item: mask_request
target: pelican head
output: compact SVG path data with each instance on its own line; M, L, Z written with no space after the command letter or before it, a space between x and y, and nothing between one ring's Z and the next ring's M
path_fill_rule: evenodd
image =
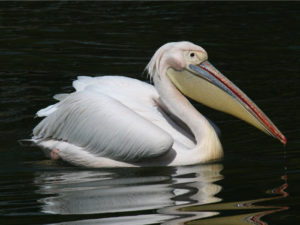
M194 100L207 106L232 115L245 121L261 130L267 134L279 139L284 144L286 144L286 138L263 112L259 108L254 102L235 85L212 65L208 60L207 52L201 47L189 42L183 41L185 42L179 42L167 43L158 49L147 66L147 70L154 81L155 86L161 80L166 79L172 83L182 94L189 97Z

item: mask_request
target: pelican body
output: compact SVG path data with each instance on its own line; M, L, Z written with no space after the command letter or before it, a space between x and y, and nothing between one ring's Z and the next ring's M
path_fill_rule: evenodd
M146 68L155 86L135 79L119 76L87 77L82 76L73 82L75 92L68 94L60 94L54 96L59 102L37 112L37 116L45 118L34 128L32 140L35 144L43 148L52 159L61 159L75 165L89 167L117 167L140 166L169 166L190 165L220 159L223 155L222 147L214 126L202 114L198 112L185 96L210 107L233 115L247 122L268 134L278 139L285 144L287 140L266 115L239 89L213 66L209 63L206 51L201 47L189 42L184 41L165 44L157 50Z

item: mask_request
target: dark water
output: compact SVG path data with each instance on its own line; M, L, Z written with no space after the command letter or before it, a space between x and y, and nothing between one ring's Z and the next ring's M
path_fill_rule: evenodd
M300 103L299 90L300 86L299 61L300 41L300 3L285 3L228 3L224 2L204 3L181 2L173 3L123 2L110 3L76 2L16 3L1 2L0 7L0 121L0 142L0 224L189 224L223 225L260 224L300 224L300 127L299 117ZM148 79L142 73L145 66L156 49L164 43L179 40L189 40L202 46L208 51L211 62L232 80L259 105L288 138L286 149L277 141L233 117L196 105L198 109L216 123L222 131L222 141L226 157L217 163L185 167L125 169L82 169L47 160L38 148L20 146L16 140L30 137L32 128L40 121L34 118L35 111L52 103L52 95L72 91L71 82L79 75L99 76L109 74L120 74L144 80Z

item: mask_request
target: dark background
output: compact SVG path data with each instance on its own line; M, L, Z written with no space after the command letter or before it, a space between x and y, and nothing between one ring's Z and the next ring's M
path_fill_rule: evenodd
M55 102L52 97L55 93L72 92L71 82L79 75L101 76L106 75L122 75L148 81L147 76L142 72L157 48L166 42L185 40L191 41L205 48L209 55L210 62L227 76L256 102L286 136L288 141L287 146L283 147L279 142L256 129L228 115L208 109L195 103L199 111L215 122L221 129L225 157L220 163L224 168L221 173L223 177L218 183L224 189L217 195L225 202L265 197L267 188L280 186L281 175L287 175L289 187L285 190L291 195L277 204L289 207L286 211L264 217L269 224L299 224L299 199L300 143L299 113L300 105L299 89L300 85L299 65L300 37L300 3L294 2L105 2L0 2L0 156L1 160L0 169L0 204L4 206L0 213L5 223L20 224L27 219L30 223L41 224L65 221L78 221L90 218L108 218L118 216L112 212L105 212L88 217L79 213L69 217L52 217L41 211L41 203L37 204L44 195L36 192L39 187L35 182L36 174L48 171L77 171L74 167L63 164L54 164L46 159L39 149L32 147L21 147L17 140L30 137L32 129L40 120L34 117L37 110ZM113 176L137 178L164 172L150 169L125 173L115 170ZM166 172L172 181L173 172ZM138 207L134 215L141 214ZM26 194L20 192L25 187ZM153 207L155 212L161 208ZM229 215L236 215L235 211ZM123 209L124 215L128 212Z

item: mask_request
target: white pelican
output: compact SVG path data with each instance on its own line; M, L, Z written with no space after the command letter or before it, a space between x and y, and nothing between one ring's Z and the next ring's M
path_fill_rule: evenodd
M167 43L158 49L147 66L148 73L154 82L154 86L135 79L118 76L88 77L80 77L72 83L76 91L69 94L61 94L54 96L59 102L37 112L37 116L45 118L34 128L32 141L43 149L54 159L60 158L72 164L89 167L161 166L191 165L221 158L224 154L217 134L211 123L201 114L197 111L184 95L212 108L231 114L249 123L268 134L278 139L285 144L287 140L283 135L261 110L239 89L207 61L208 56L204 49L190 42L179 42Z

